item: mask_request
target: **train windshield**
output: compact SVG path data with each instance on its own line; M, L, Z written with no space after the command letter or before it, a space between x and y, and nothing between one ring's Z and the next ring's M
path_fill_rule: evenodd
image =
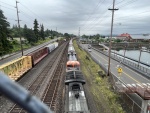
M73 65L67 65L67 67L73 67Z

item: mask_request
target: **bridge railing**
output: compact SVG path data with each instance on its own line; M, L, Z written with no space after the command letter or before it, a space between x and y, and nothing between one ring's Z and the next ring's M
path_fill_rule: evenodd
M117 55L111 54L111 58L118 61L119 62L120 62L134 70L149 78L150 78L150 67L148 68L141 65L139 65L136 63L132 61L119 56L120 55ZM106 51L102 51L93 47L91 48L93 49L107 56L108 56L108 52Z

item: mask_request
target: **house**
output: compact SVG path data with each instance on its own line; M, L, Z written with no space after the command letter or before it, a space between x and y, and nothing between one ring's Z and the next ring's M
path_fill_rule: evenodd
M118 39L125 41L131 41L132 40L132 36L131 38L130 34L126 33L124 33L120 35L115 38Z

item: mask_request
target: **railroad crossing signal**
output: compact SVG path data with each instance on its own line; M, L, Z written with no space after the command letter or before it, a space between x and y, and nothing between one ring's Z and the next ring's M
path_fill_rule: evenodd
M121 67L120 67L117 69L118 73L122 73L122 71L123 71Z

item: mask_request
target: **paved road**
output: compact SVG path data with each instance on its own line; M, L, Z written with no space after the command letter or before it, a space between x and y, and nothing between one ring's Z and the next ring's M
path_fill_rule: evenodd
M144 77L140 74L123 65L121 65L123 70L123 72L120 78L124 83L128 84L132 84L139 83L139 84L144 83L150 83L150 80ZM106 66L107 69L108 67L108 57L95 50L91 49L91 52L89 52L94 58L99 60L99 62ZM111 68L110 68L112 73L118 77L119 76L117 70L117 65L120 65L120 63L112 59L111 60ZM140 106L142 106L142 102L143 100L139 95L132 93L134 94L130 94L128 95L133 101L134 99L134 102ZM87 50L88 48L87 44L82 44L81 46L85 49Z
M22 56L21 53L22 52L19 52L11 56L0 60L0 65L4 64L14 59L18 58ZM36 50L37 49L41 48L41 47L46 45L52 42L53 41L58 40L56 39L52 39L54 40L50 40L50 41L37 46L31 48L26 50L24 50L24 55L25 55L31 52Z
M123 74L122 72L121 77L120 79L126 83L126 84L141 83L150 83L150 80L144 77L140 74L123 65L122 64ZM100 60L98 61L100 62L107 67L108 65L108 57L92 49L92 52L89 53L95 58ZM117 65L120 65L120 63L112 59L111 60L111 68L110 68L112 73L115 75L119 76L121 75L118 75L117 69ZM87 45L87 44L82 45L84 44L81 45L86 49L88 48Z

